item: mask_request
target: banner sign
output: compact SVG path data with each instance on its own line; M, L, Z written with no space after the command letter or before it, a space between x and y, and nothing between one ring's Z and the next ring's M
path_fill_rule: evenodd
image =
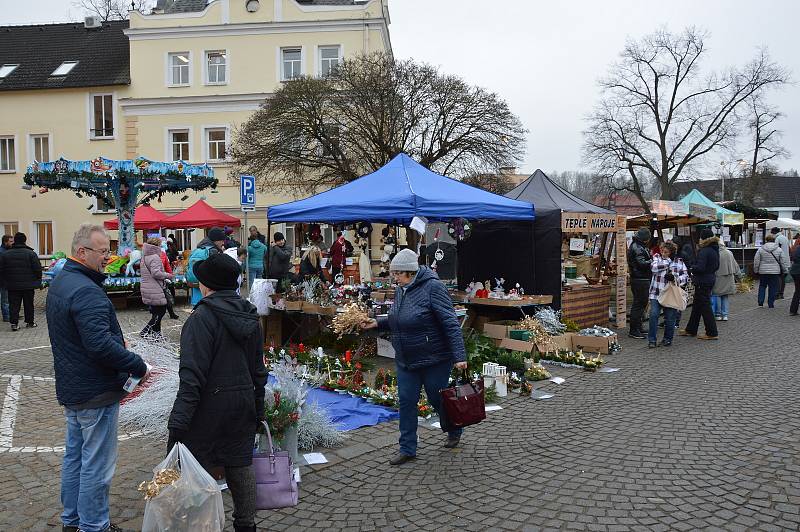
M561 230L565 233L603 233L607 232L612 233L617 231L618 219L618 215L613 215L582 213L573 213L563 212Z

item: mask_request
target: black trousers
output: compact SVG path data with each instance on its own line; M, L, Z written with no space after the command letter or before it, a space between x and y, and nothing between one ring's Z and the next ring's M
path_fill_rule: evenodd
M642 279L631 279L631 288L633 296L633 301L630 313L630 332L634 333L642 330L642 321L644 312L648 303L649 295L650 280Z
M690 318L685 329L689 334L696 335L698 331L700 320L702 316L706 335L716 337L718 334L716 323L711 304L711 298L713 286L703 285L696 285Z
M795 314L798 312L798 307L800 307L800 274L794 275L793 273L792 277L794 282L794 291L790 306L790 313Z
M34 323L34 289L24 290L12 290L8 289L9 309L9 320L12 325L18 325L19 321L20 308L24 305L24 317L25 323L30 324Z
M786 282L786 274L782 272L779 276L778 278L779 282L779 284L777 292L777 298L780 298L779 299L784 297L784 293Z
M173 305L170 304L168 299L166 309L169 314L171 317L176 315L174 311ZM167 287L167 288L170 292L173 298L174 301L175 298L175 288L173 284L169 283L168 282Z
M167 305L150 305L151 318L141 333L144 335L148 334L152 332L159 333L161 332L161 322L167 310Z

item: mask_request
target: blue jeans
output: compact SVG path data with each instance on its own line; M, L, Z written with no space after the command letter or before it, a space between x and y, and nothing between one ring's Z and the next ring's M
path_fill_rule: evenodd
M659 314L663 308L665 323L663 340L668 343L672 342L674 336L675 322L677 314L677 309L665 307L661 306L657 299L650 299L650 315L648 337L648 343L657 343L658 327Z
M10 313L8 293L7 289L0 289L0 310L2 313L2 317L3 321L9 321L10 317Z
M262 268L249 268L247 273L248 285L248 290L252 290L254 280L263 278L262 272Z
M774 304L779 286L779 274L760 274L760 278L758 292L758 305L763 306L765 298L765 294L769 288L767 299L769 308L774 308Z
M716 317L727 317L729 310L729 304L728 295L713 295L712 298L712 309Z
M117 438L119 403L95 409L73 410L65 407L65 414L67 426L65 455L63 460L61 484L61 499L64 510L61 515L62 523L66 526L75 526L84 532L100 532L109 527L109 493L117 458Z
M416 456L417 444L418 412L418 404L422 386L424 386L429 403L438 413L441 405L440 389L447 388L453 365L452 361L414 370L403 369L397 366L397 379L399 399L400 451L403 455ZM463 429L458 429L449 433L449 437L459 437Z

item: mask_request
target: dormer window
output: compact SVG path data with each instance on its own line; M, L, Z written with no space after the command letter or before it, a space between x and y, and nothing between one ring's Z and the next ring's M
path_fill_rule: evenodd
M13 72L19 65L17 64L3 64L0 68L0 79L4 79L5 78Z
M78 64L78 61L65 61L56 69L55 69L51 75L53 77L58 77L65 76L70 73L73 68Z

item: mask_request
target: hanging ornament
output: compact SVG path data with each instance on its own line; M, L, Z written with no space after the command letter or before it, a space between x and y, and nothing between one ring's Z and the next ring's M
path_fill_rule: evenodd
M356 226L358 235L363 238L369 238L373 230L372 226L370 222L361 222Z
M437 249L434 254L434 257L436 261L441 261L443 260L445 256L444 252L441 248L437 248Z
M471 226L467 219L463 218L455 218L448 223L448 233L455 241L463 241L467 239L471 236Z

